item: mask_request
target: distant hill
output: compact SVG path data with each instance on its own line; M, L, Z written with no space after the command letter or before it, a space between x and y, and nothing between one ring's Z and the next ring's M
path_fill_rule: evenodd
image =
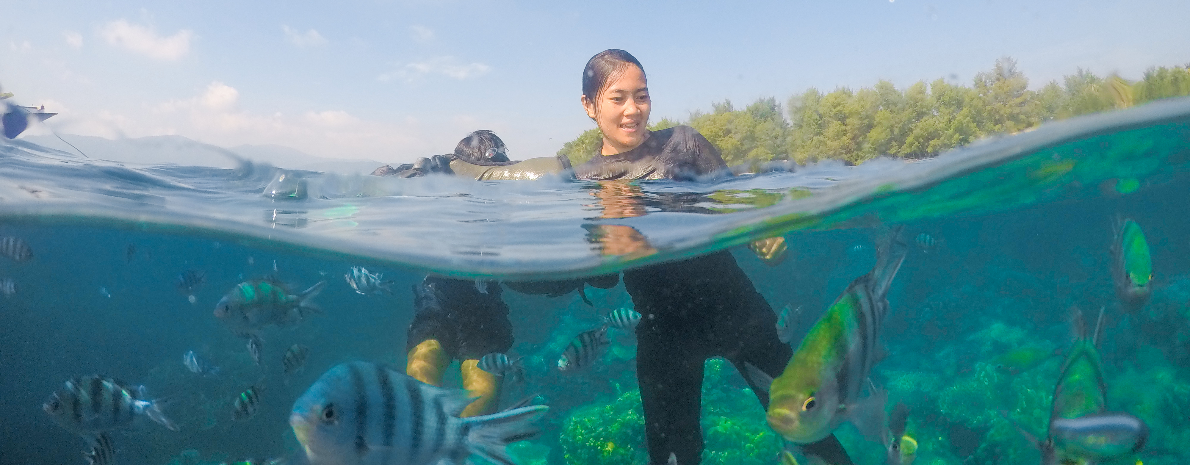
M94 136L62 135L64 139L75 146L89 157L124 163L147 164L171 164L191 166L206 166L222 168L235 168L238 159L246 159L258 163L265 163L285 169L296 169L347 174L367 174L384 163L367 160L349 160L321 158L293 148L275 145L242 145L230 148L225 148L192 140L182 136L171 135L113 140ZM74 153L74 149L52 135L23 136L22 140L58 150Z

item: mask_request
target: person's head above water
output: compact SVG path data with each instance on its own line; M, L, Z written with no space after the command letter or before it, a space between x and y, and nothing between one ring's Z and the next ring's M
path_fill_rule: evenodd
M651 105L645 73L639 61L625 50L609 49L595 55L587 63L583 73L581 102L589 117L594 120L603 135L601 154L610 155L631 150L641 145L650 136L647 126Z
M454 150L453 154L464 161L476 164L488 164L492 162L508 162L507 149L503 141L490 130L478 130L471 133L459 142Z

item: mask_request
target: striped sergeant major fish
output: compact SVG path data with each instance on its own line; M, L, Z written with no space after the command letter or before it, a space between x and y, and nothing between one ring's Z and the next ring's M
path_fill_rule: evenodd
M24 262L29 260L33 257L33 253L23 239L11 236L0 237L0 255L7 257L17 262Z
M386 281L382 280L384 274L376 273L371 273L364 267L358 266L352 268L350 273L344 275L346 281L355 292L362 295L373 294L392 294L391 286L393 281Z
M238 395L235 400L233 406L233 419L237 421L242 421L254 417L259 410L260 397L259 396L263 388L257 385L253 385Z
M157 401L144 400L144 388L139 386L136 390L131 389L125 384L114 379L97 375L91 375L66 381L63 387L52 394L43 405L43 410L52 417L55 422L69 431L85 436L91 436L106 431L131 425L140 415L144 415L171 430L178 431L177 426L163 414Z
M877 262L873 270L853 281L839 298L826 310L801 341L782 374L768 383L760 369L748 368L749 375L756 386L771 386L767 418L769 425L785 439L796 444L809 444L823 440L846 420L865 428L883 427L882 422L873 418L884 419L883 396L873 395L861 400L860 395L877 357L879 331L889 306L886 294L906 255L907 246L899 237L901 227L896 227L877 249Z
M633 330L637 325L643 316L632 309L621 307L611 312L605 319L605 323L619 330Z
M309 352L309 347L295 343L286 351L283 357L284 374L288 375L300 372L304 370L305 365Z
M598 359L609 345L610 341L607 336L608 325L581 333L570 342L557 362L558 369L562 371L571 371L584 369Z
M502 353L490 353L481 357L478 361L477 366L482 370L496 376L509 376L515 381L523 381L525 374L525 369L521 358L513 359Z
M538 433L532 424L548 410L547 406L537 405L512 409L490 415L459 418L460 412L473 401L466 391L434 387L380 364L365 362L350 362L335 366L319 378L294 404L289 422L303 448L306 461L314 465L329 464L341 465L356 464L396 465L461 464L474 454L494 463L512 465L504 446L533 437Z

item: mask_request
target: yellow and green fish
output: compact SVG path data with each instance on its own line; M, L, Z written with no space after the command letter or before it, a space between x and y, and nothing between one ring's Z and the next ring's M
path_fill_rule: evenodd
M883 396L873 395L861 400L860 395L880 350L877 344L881 324L888 310L887 292L904 259L907 247L900 239L898 227L878 250L877 264L871 272L853 281L843 294L832 304L802 340L782 374L772 381L767 416L768 424L785 439L796 444L810 444L824 439L845 421L856 423L857 417L883 418Z
M1113 276L1118 296L1128 309L1135 311L1146 303L1151 293L1153 273L1150 249L1144 233L1139 225L1131 219L1125 219L1117 229L1116 236L1113 246L1114 263L1113 268Z
M1148 429L1144 422L1128 413L1106 413L1106 390L1100 357L1097 350L1097 342L1102 330L1103 309L1093 331L1089 335L1081 311L1075 309L1074 319L1078 337L1066 357L1054 392L1052 409L1045 440L1040 442L1021 427L1021 432L1041 450L1043 465L1060 465L1071 464L1086 465L1115 460L1125 455L1139 451L1147 440Z

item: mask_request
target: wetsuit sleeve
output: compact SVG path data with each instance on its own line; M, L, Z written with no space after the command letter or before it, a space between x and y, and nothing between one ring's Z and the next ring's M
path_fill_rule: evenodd
M670 178L679 180L712 175L722 175L730 173L720 151L695 129L688 126L678 126L673 128L673 134L662 152L661 157L663 164L671 168Z
M534 180L549 175L567 174L571 168L568 159L563 156L545 157L528 159L514 164L497 166L486 166L473 164L458 159L450 161L450 169L455 175L470 177L479 180Z

